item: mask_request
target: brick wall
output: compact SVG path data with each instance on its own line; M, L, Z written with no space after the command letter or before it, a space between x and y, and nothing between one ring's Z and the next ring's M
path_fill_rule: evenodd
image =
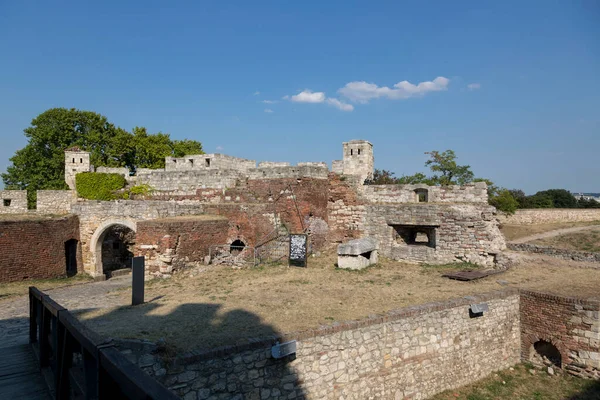
M418 203L419 200L415 190L427 191L427 202L434 203L478 203L487 204L488 200L487 185L483 182L476 183L460 186L438 186L416 185L365 185L362 189L364 195L369 201L377 203Z
M213 216L201 216L199 217L178 217L137 222L135 255L142 255L146 257L146 265L149 272L171 273L172 269L182 265L191 265L202 262L205 256L209 254L210 245L217 245L226 243L229 224L227 219Z
M535 352L533 345L540 340L553 344L561 354L562 367L574 375L599 379L600 375L600 301L585 300L522 290L520 298L521 337L521 356L524 362L531 360Z
M359 181L359 179L352 176L340 176L332 172L329 176L329 191L327 207L329 227L329 241L337 243L361 237L364 228L366 215L365 206L365 202L358 194L355 188Z
M0 258L2 262L0 266L0 282L8 282L26 279L36 279L60 277L66 275L66 265L65 242L71 239L79 240L79 222L77 216L70 216L61 218L48 218L17 220L0 220ZM81 272L81 247L77 247L77 255L78 272Z

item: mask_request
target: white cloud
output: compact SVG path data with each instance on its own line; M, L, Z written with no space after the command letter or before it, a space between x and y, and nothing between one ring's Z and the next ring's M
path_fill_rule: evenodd
M260 91L255 91L253 95L256 96L260 95Z
M279 102L276 100L262 100L262 103L269 104L274 104Z
M405 99L417 96L421 96L429 92L442 91L446 90L450 79L443 77L438 77L431 81L421 82L416 85L406 81L402 81L397 83L391 88L385 86L381 87L373 83L368 83L364 81L355 81L347 83L344 87L338 90L341 95L356 103L367 103L372 99L383 97L390 99Z
M268 109L268 108L263 111L266 113L273 113L274 111L270 109Z
M225 149L223 147L219 145L219 146L216 147L217 152L218 151L221 151Z
M336 98L327 98L326 102L331 105L343 111L353 111L355 107L350 104L345 103Z
M468 84L467 87L470 90L477 90L481 88L481 84L477 83L470 83L472 84Z
M310 90L304 90L296 95L290 96L285 96L284 99L288 99L293 102L308 103L323 103L326 97L324 92L313 92Z

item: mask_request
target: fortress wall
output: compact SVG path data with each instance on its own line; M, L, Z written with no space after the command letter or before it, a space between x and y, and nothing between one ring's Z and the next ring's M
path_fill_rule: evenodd
M77 201L77 195L75 190L37 190L37 212L43 214L66 214L70 213L71 205Z
M483 182L461 186L438 186L416 185L366 185L362 187L363 194L369 201L377 203L419 203L419 198L416 191L427 191L427 202L434 203L488 203L487 185Z
M495 208L487 205L467 204L368 204L366 210L365 235L377 238L380 243L380 254L393 259L420 262L445 263L449 262L468 261L490 266L494 265L496 255L506 248L506 244L495 217ZM410 243L411 230L423 235L419 243Z
M468 300L464 298L404 308L382 315L358 321L344 322L307 331L260 340L253 339L250 343L193 353L181 359L177 368L167 370L159 379L179 395L186 398L225 398L237 394L245 398L277 399L286 398L329 399L402 398L427 398L439 392L469 384L494 372L514 365L520 361L519 296L517 290L509 290L476 296ZM282 343L297 339L297 353L277 360L271 356L271 346L277 341ZM490 309L477 318L469 314L469 304L486 302ZM146 363L143 368L153 376L162 367L158 365L148 366L148 356L137 358Z
M230 170L216 170L172 171L157 171L147 174L138 174L136 181L137 184L147 184L159 191L178 191L189 192L204 188L225 188L235 186L237 181L245 178L238 171Z
M526 362L532 360L536 352L534 345L541 340L555 345L561 356L561 366L571 374L587 378L600 379L600 300L586 300L522 290L520 298L520 312L522 336L521 351L522 360Z
M28 212L27 195L27 190L0 190L0 214L22 214Z
M212 245L220 245L226 243L229 224L226 218L210 216L202 217L179 217L137 222L137 227L135 251L136 255L145 256L147 272L171 273L177 267L196 265L203 262L205 256L209 255L209 250Z
M243 172L256 167L256 161L220 154L204 154L200 155L191 155L180 158L168 157L165 158L165 171L175 171L210 170L235 170Z
M70 216L59 218L50 218L4 219L0 220L0 260L0 282L20 281L26 279L45 279L65 276L67 271L66 242L71 239L79 240L79 222L77 216ZM77 258L77 271L82 272L81 246L76 246Z
M268 179L295 178L299 179L306 178L328 179L329 169L325 166L304 165L302 166L268 167L248 169L248 179Z
M535 224L556 223L565 222L577 222L600 221L600 209L518 209L514 215L499 214L498 218L501 223L509 225L512 224L518 225Z

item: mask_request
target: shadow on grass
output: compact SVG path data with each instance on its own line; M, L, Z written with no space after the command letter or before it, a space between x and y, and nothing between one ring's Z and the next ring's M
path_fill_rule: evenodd
M568 398L567 400L596 400L600 399L600 381L591 381L591 384L585 389L581 392L575 395Z
M161 359L168 372L157 379L181 396L197 398L214 398L260 398L267 393L280 393L274 397L302 399L306 397L292 365L296 354L277 359L271 357L271 349L281 335L275 328L263 322L259 316L242 309L223 311L221 304L203 303L192 303L182 304L165 312L161 303L147 302L141 305L121 307L101 316L86 318L85 314L94 310L82 310L77 313L86 325L102 334L105 329L119 337L133 339L146 339L159 344L152 352ZM133 343L132 347L139 365L148 351ZM122 346L128 348L127 340Z

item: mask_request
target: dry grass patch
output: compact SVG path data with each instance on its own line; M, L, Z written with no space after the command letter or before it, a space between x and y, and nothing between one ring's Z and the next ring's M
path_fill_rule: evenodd
M552 231L560 229L593 225L600 225L600 221L589 221L587 222L573 222L557 223L543 224L521 225L501 225L500 230L508 241L510 241L533 235Z
M600 399L600 382L578 378L565 374L551 376L539 370L533 375L529 371L533 368L525 363L515 366L513 370L503 370L473 384L454 390L449 390L435 396L430 400L502 400L506 399L557 400L595 400Z
M80 318L101 334L117 337L157 340L161 338L182 350L205 348L242 342L249 337L258 337L319 327L337 321L355 320L407 306L497 290L503 287L496 281L503 280L513 286L552 291L570 295L595 295L600 284L600 270L564 267L565 263L552 265L528 262L505 273L471 282L459 282L440 277L453 266L438 267L413 265L386 260L377 265L361 271L348 271L335 268L336 255L331 254L309 259L309 268L300 268L279 266L236 270L222 266L210 267L194 276L186 272L167 280L153 280L146 284L146 304L134 307L126 306L131 300L130 288L114 294L121 297L123 307L99 309L80 313ZM570 277L565 283L565 274Z
M56 288L61 287L90 282L94 280L89 275L85 274L80 274L69 278L39 279L26 280L0 284L0 301L16 296L28 295L28 289L30 286L34 286L43 291Z
M575 250L593 252L600 252L600 227L599 227L580 232L575 232L558 236L533 241L530 243L570 250Z

